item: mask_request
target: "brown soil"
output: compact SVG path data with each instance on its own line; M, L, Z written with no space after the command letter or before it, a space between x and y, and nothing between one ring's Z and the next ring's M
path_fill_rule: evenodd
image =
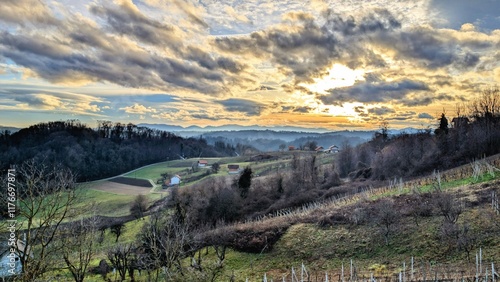
M98 184L94 187L92 189L108 192L117 194L128 195L136 195L143 194L141 195L149 194L150 192L150 188L136 186L124 184L109 181L105 181Z
M125 177L118 177L114 178L109 180L109 181L127 185L137 186L149 188L152 188L153 186L150 181L145 179L141 179Z

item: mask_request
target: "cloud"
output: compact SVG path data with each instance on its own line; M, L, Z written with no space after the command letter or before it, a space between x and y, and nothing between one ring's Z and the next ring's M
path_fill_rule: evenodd
M201 15L203 13L202 9L201 9L188 1L183 0L183 1L178 0L174 0L173 3L179 7L190 19L192 21L201 26L205 28L208 28L209 26L203 19Z
M433 116L429 115L431 114L425 113L420 113L418 116L419 119L434 119Z
M329 10L322 19L315 20L314 16L304 13L296 13L288 15L287 22L269 29L251 33L249 36L216 38L214 44L221 51L234 54L245 54L268 60L276 64L281 72L287 75L293 75L296 84L303 82L313 82L312 77L321 77L326 73L326 69L331 65L332 61L345 61L349 64L359 65L361 60L372 60L369 58L378 58L367 49L363 49L359 41L370 34L388 32L401 27L400 23L388 12L384 10L379 10L356 19L352 17L344 17ZM380 64L378 59L375 64Z
M15 97L15 100L33 107L51 110L62 108L64 105L59 98L50 95L44 94L30 94L32 95L27 95L19 96Z
M125 111L126 113L133 114L140 114L153 113L157 113L157 110L153 108L149 107L136 103L134 105L121 108L119 110Z
M111 29L118 34L133 37L140 41L155 45L164 44L170 45L176 42L176 37L173 35L174 29L171 25L164 24L156 20L150 18L143 14L131 0L120 0L118 7L92 5L89 10L94 14L105 19Z
M307 113L312 112L310 111L314 109L313 108L306 106L300 106L302 107L297 107L293 108L293 112L300 113Z
M447 33L432 29L429 27L418 27L407 30L391 33L382 34L376 39L379 45L396 51L396 59L406 59L417 60L419 63L427 68L434 69L453 65L458 68L470 68L476 65L480 59L479 55L471 52L466 48L456 49L462 43Z
M264 107L265 109L265 105L254 101L244 99L233 98L225 100L217 102L222 105L226 111L233 112L239 112L243 113L248 116L253 116L260 115L260 114Z
M390 113L395 113L395 111L394 109L383 106L383 107L370 108L368 109L368 113L373 114L380 116L389 114Z
M358 81L353 86L331 89L329 95L317 95L317 98L325 104L334 104L348 102L377 103L402 100L408 96L411 92L426 91L430 90L428 85L421 81L414 81L407 79L403 79L395 81L385 81L374 75L368 74L365 81Z
M224 12L228 15L239 21L246 23L250 23L251 22L244 14L240 13L237 12L233 7L229 6L225 6L224 8Z
M54 16L50 9L42 1L34 0L2 0L0 12L0 21L11 23L24 25L27 23L31 23L37 25L57 25L59 22Z

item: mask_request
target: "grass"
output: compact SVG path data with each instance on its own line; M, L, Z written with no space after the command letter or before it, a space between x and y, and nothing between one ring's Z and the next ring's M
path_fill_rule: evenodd
M494 172L493 174L489 173L484 173L477 177L473 177L473 176L465 178L446 181L441 181L440 189L444 191L463 186L477 184L491 181L500 178L500 172ZM434 183L421 186L417 186L412 188L408 187L404 187L403 189L394 188L389 191L371 196L370 199L373 200L381 198L411 193L415 191L422 193L435 192L437 187L437 181Z
M111 193L99 190L95 190L90 187L85 188L80 188L77 193L79 199L75 205L75 209L86 211L81 216L86 217L94 215L98 215L114 217L125 216L130 214L130 205L137 196L131 195L126 195ZM150 205L151 204L163 196L158 193L150 193L146 195Z

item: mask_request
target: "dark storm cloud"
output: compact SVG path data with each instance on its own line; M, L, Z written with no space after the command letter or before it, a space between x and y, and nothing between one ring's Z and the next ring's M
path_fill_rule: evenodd
M326 104L333 104L349 102L378 103L405 99L409 93L421 91L428 91L429 89L428 85L423 82L406 79L395 81L384 81L374 76L367 75L366 81L358 81L353 86L333 89L329 90L330 94L328 95L318 95L316 97Z
M360 38L364 38L371 34L388 32L398 28L402 25L388 12L384 10L379 10L360 19L355 19L351 17L343 17L330 11L324 14L324 23L320 24L311 17L295 17L294 25L266 30L252 33L247 37L216 38L215 46L224 52L249 54L262 58L268 58L274 63L278 65L281 72L288 75L293 74L296 82L311 82L313 77L323 76L333 60L345 60L348 65L353 66L359 65L361 61L375 60L374 64L379 65L383 64L380 58L367 49L363 48L359 43Z
M217 102L222 105L226 111L233 112L239 112L244 113L249 116L256 116L260 115L261 112L264 107L264 105L260 103L254 101L243 99L232 98L226 100L220 101Z

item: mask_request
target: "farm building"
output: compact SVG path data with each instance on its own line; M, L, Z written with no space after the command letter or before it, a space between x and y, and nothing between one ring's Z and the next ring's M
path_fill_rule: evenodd
M207 167L208 165L208 161L206 160L199 160L198 163L198 167Z
M236 174L240 172L240 166L236 164L229 164L228 167L228 173L231 174Z
M339 151L339 147L335 145L333 145L328 148L329 153L338 153Z
M8 245L8 241L3 241L0 246L0 278L5 278L11 276L17 275L22 273L22 265L20 260L20 256L25 250L25 246L24 242L18 239L17 242L17 250L14 252L10 252L13 247Z
M290 151L294 151L295 150L295 146L289 146L288 149Z

